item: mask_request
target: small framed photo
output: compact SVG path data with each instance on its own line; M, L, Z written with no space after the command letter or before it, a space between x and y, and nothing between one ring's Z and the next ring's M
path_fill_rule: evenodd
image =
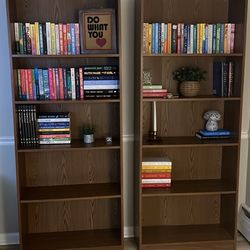
M90 9L88 10L81 10L79 13L80 24L81 44L81 51L84 55L84 53L117 53L116 30L116 24L115 9Z

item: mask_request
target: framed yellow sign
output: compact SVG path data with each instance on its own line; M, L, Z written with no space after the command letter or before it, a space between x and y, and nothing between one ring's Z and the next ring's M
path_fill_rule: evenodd
M114 9L94 9L90 10L81 10L79 16L80 16L81 38L81 49L82 53L117 53L116 34L116 22L115 13Z

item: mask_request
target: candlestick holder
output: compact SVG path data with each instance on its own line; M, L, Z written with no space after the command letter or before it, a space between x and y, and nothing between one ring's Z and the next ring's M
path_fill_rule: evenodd
M155 100L153 103L152 101L152 105L151 109L152 107L151 116L151 129L149 133L149 140L152 141L159 141L159 138L157 134L158 134L157 129L157 108Z

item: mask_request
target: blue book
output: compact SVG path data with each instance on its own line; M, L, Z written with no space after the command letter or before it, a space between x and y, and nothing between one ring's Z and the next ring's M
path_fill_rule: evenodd
M44 86L43 71L42 69L36 69L37 71L38 76L39 92L39 96L40 100L44 100L45 99Z
M84 85L119 85L119 80L84 80Z
M40 52L41 55L44 55L44 50L43 41L43 37L42 24L39 24L39 38Z
M213 67L213 95L220 96L221 98L222 94L222 63L220 62L214 62Z
M39 79L38 70L36 67L34 70L34 78L35 84L34 88L35 87L34 89L35 95L34 95L36 99L34 100L39 100L40 98L39 83Z
M204 129L200 130L199 132L201 135L209 137L210 136L230 136L231 134L232 133L228 130L224 129L220 129L216 131L208 131Z
M155 54L155 30L156 26L155 28L156 24L157 23L153 23L152 26L152 53Z
M75 28L75 24L73 23L70 24L71 30L71 41L72 45L71 50L72 48L72 54L75 55L76 53L76 39Z
M216 26L217 28L216 24L213 24L213 28L212 43L212 53L215 54L216 54L216 38L217 30Z
M156 23L155 26L155 54L158 54L159 48L159 31L158 33L159 27L159 23Z
M45 100L49 100L50 98L50 92L49 81L48 70L43 70L43 82L44 90Z
M208 52L208 25L206 25L205 28L205 48L204 53L207 54Z

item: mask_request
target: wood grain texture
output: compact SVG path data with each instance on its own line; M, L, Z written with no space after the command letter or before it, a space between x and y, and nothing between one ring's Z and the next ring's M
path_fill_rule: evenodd
M63 232L70 231L92 230L99 229L103 229L120 228L121 223L120 216L120 199L108 199L106 200L75 201L51 203L27 204L22 206L27 206L28 214L29 233Z
M142 220L143 226L171 225L188 225L211 224L216 224L220 223L220 195L209 196L201 195L199 196L193 196L171 197L144 197L142 203Z

